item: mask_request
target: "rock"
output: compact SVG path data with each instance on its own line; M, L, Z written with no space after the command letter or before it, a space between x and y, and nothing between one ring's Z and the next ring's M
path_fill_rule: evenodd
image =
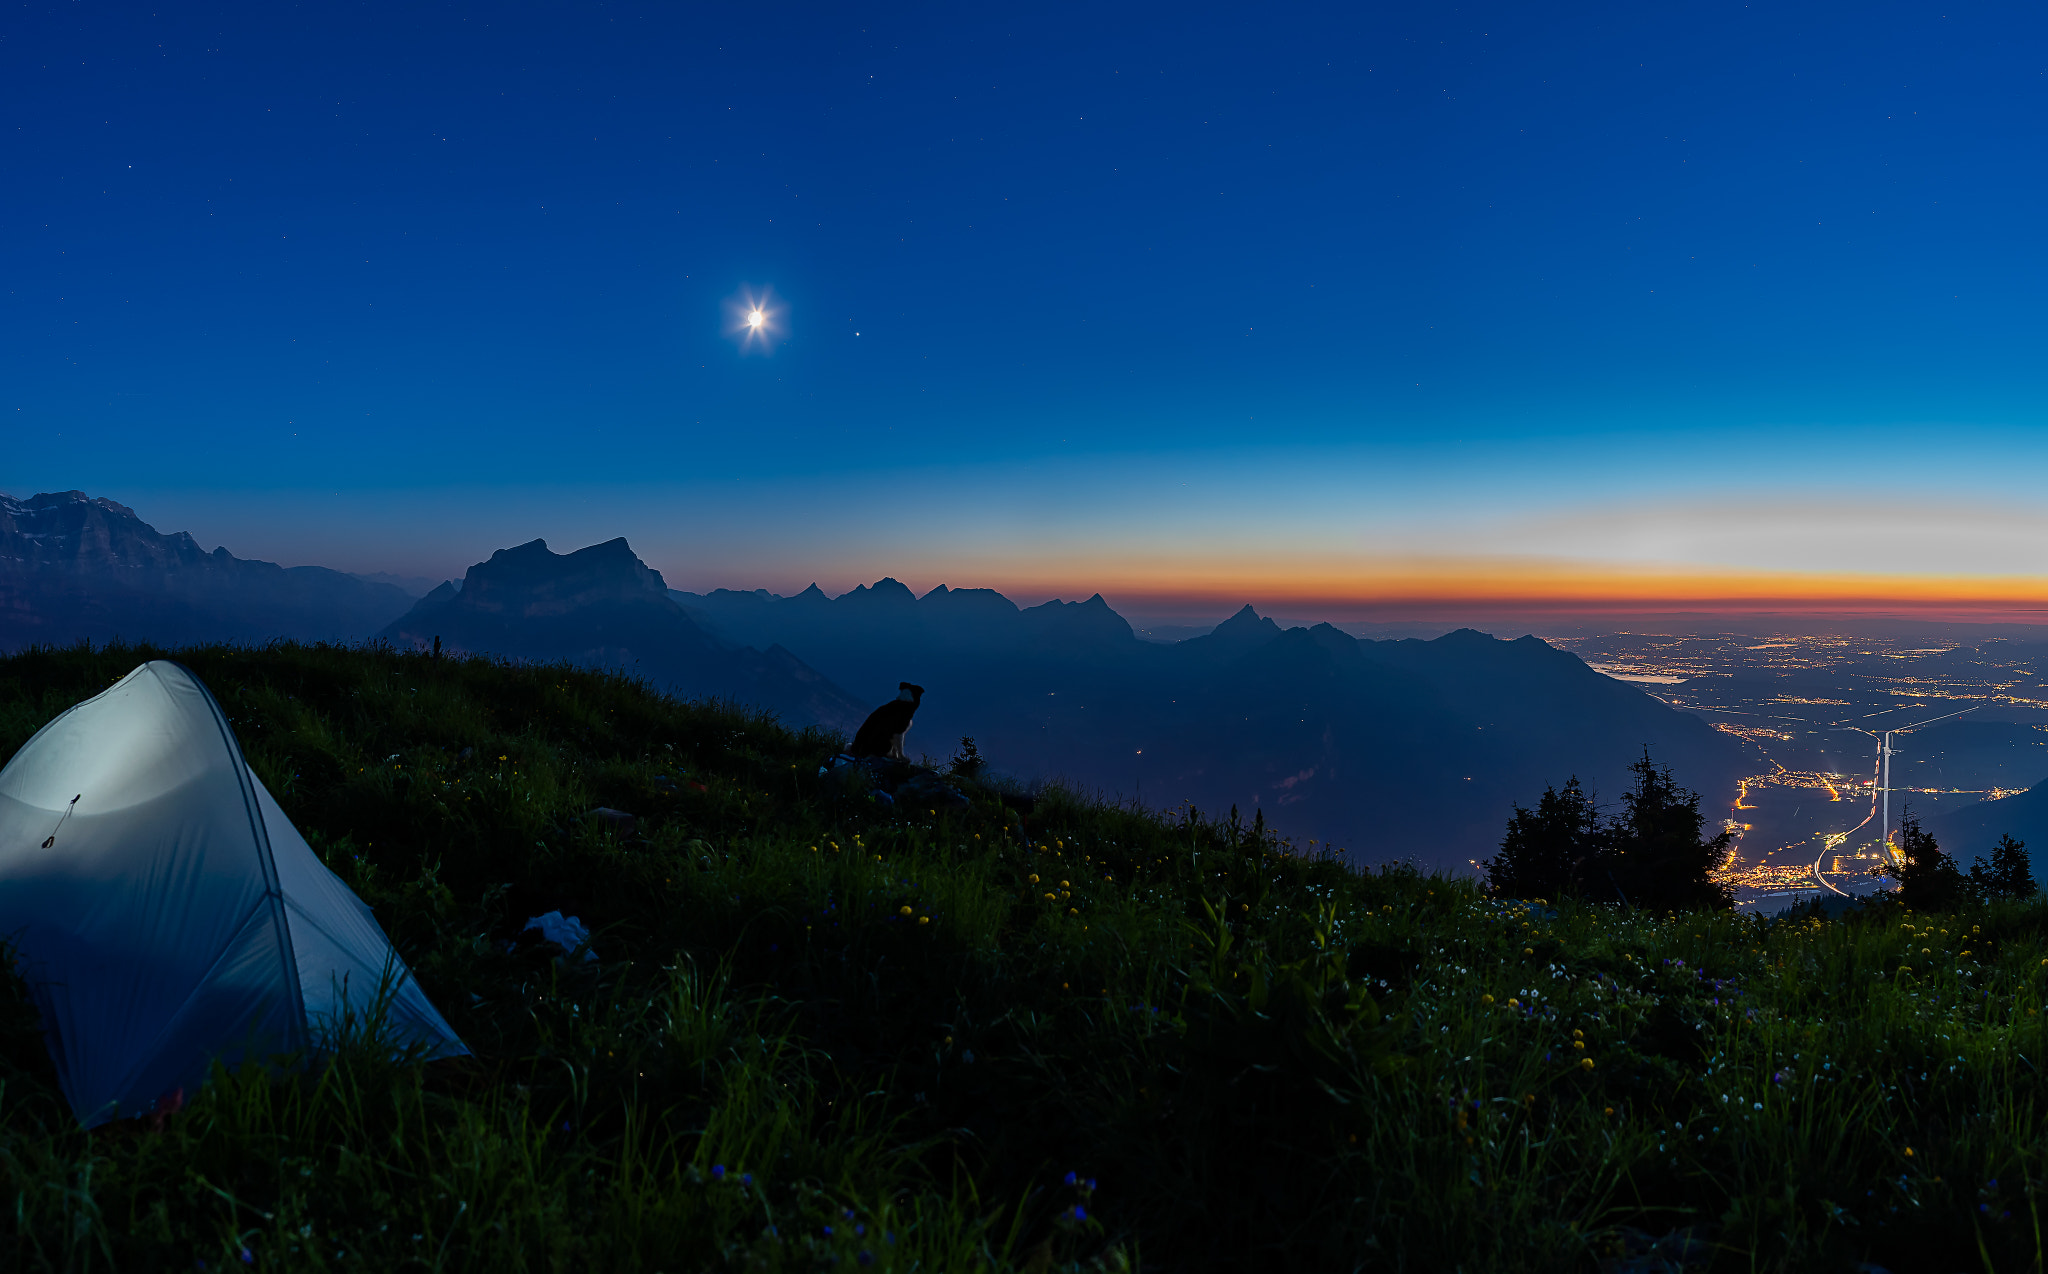
M594 962L598 957L589 949L590 935L587 926L576 917L563 915L558 909L529 919L520 939L552 944L560 948L564 957L581 951L584 962Z
M601 826L609 827L621 840L634 836L637 826L637 819L633 814L608 807L598 807L590 812L589 817Z

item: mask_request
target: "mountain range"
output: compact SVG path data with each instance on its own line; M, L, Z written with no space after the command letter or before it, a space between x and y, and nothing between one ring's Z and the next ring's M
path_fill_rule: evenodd
M1515 804L1533 804L1545 786L1577 777L1603 795L1618 796L1644 747L1697 791L1710 818L1718 818L1746 762L1734 740L1530 636L1507 642L1466 629L1429 641L1358 640L1327 624L1283 629L1248 606L1205 636L1170 644L1145 641L1100 597L1021 608L993 590L937 588L919 598L898 581L885 579L832 599L815 586L788 598L761 591L672 594L702 624L732 642L782 645L869 703L886 699L904 679L927 688L908 746L943 760L968 735L992 764L1020 775L1062 776L1102 795L1171 806L1187 800L1208 811L1259 809L1297 839L1330 843L1365 861L1404 858L1453 867L1490 854Z
M500 655L617 668L685 697L722 699L767 708L794 725L819 724L851 733L865 716L866 707L778 645L763 651L725 643L709 635L670 598L660 574L636 557L621 537L567 554L554 554L542 539L498 552L469 569L460 587L444 582L376 635L397 645Z
M189 533L161 534L121 503L72 490L17 500L0 494L0 652L35 645L123 639L171 645L210 641L259 642L278 638L355 640L365 638L406 610L413 599L397 587L317 566L290 567L236 558L223 547L205 552Z
M927 689L907 746L942 763L970 736L995 768L1025 779L1059 778L1103 796L1171 807L1190 801L1208 813L1259 811L1299 844L1314 839L1367 863L1402 858L1450 868L1490 854L1512 809L1574 776L1611 800L1646 747L1719 816L1745 762L1734 740L1530 636L1507 642L1467 629L1432 640L1359 640L1327 624L1283 629L1248 606L1210 632L1173 643L1142 639L1100 596L1022 608L994 590L941 586L919 597L892 578L832 598L815 586L787 598L763 591L674 592L619 539L558 555L541 540L501 550L417 600L394 585L317 567L285 567L202 550L188 533L161 535L118 502L70 492L0 500L0 649L118 637L162 643L379 638L396 644L617 667L682 695L719 697L768 708L795 725L821 724L848 733L905 680Z

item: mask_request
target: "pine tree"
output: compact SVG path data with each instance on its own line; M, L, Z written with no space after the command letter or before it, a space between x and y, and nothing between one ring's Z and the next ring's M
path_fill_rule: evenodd
M1608 827L1604 870L1614 889L1632 906L1659 911L1701 908L1725 910L1733 906L1732 890L1710 878L1732 841L1732 834L1725 831L1709 840L1701 840L1704 822L1698 793L1679 788L1668 768L1655 766L1646 749L1641 759L1630 767L1636 783L1623 797L1622 808Z
M1940 849L1933 834L1926 831L1908 808L1901 818L1899 852L1901 861L1887 866L1884 873L1899 884L1899 899L1905 906L1918 911L1950 911L1967 899L1968 882L1952 858Z
M1994 848L1989 863L1982 856L1975 860L1969 872L1970 891L1982 899L2030 897L2038 891L2032 876L2024 842L2014 840L2008 835L2002 835L1999 844Z
M1574 776L1561 791L1548 787L1534 812L1518 805L1508 824L1498 855L1484 864L1490 893L1500 897L1553 899L1581 893L1587 873L1600 855L1600 827L1593 803Z

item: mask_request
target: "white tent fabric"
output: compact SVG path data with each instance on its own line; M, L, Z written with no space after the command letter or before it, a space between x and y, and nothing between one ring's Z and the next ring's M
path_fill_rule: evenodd
M346 1011L363 1016L385 988L385 1039L438 1057L467 1052L412 978L368 908L314 854L249 767L220 708L197 677L178 664L154 660L46 725L0 772L0 937L12 943L43 1020L48 1046L72 1110L87 1127L148 1112L175 1089L194 1094L215 1059L228 1064L319 1047Z

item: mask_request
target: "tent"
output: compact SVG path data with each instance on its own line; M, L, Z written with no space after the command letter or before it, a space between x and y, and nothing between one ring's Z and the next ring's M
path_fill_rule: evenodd
M175 662L151 661L43 727L0 772L0 937L10 942L40 1012L50 1053L72 1110L87 1127L148 1112L195 1092L216 1059L228 1064L317 1049L351 1016L358 1020L384 998L383 1037L396 1048L418 1047L429 1058L467 1052L412 978L367 906L320 861L249 766L218 703L195 675Z

